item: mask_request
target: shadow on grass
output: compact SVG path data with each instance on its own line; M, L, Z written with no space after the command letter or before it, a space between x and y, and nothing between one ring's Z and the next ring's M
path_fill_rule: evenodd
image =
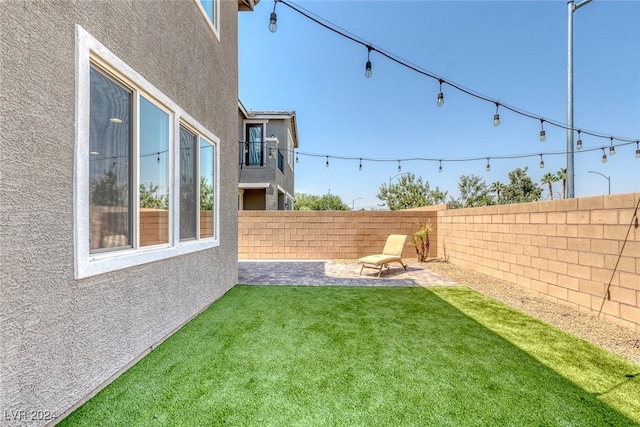
M639 421L637 366L497 303L466 288L445 288L237 286L62 422L62 425L370 425L382 426L415 425L512 425L633 426ZM573 360L574 354L562 355L566 348L579 349L582 361Z

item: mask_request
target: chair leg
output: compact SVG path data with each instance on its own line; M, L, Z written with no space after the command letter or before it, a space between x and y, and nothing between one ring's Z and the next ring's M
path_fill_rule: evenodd
M360 276L364 268L364 264L362 264L361 267L359 274Z

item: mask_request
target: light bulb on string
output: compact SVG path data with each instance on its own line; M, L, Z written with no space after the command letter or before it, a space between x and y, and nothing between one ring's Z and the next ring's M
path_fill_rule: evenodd
M329 158L327 155L326 160L326 165L325 165L328 169L329 165Z
M399 160L398 161L398 165L397 170L399 174L402 170L401 164Z
M543 127L544 119L541 118L540 120L541 124L541 130L539 134L539 138L540 142L542 142L546 141L546 135L545 131Z
M539 166L542 170L545 166L545 164L543 158L543 156L544 155L540 154L540 162Z
M494 114L494 118L493 123L494 127L496 127L500 125L500 117L498 111L500 103L496 102L496 113Z
M440 108L444 103L444 96L442 92L442 86L443 80L441 79L439 79L439 92L437 96L437 104Z
M295 159L296 163L299 163L298 152L296 152L296 161Z
M277 1L279 0L274 0L274 7L272 13L270 14L269 31L273 33L277 32L277 15L275 11L276 9Z
M365 68L365 76L366 78L370 78L372 75L372 65L370 59L370 53L373 48L369 45L368 47L367 45L368 52L367 56L367 60Z
M636 146L637 144L636 151L636 155L635 153L636 158L640 158L640 141L636 141Z
M603 153L601 161L603 163L607 163L607 156L605 152L605 148L603 146L602 149Z
M486 169L487 172L490 172L491 168L490 164L490 160L491 159L487 158L487 162Z
M441 173L443 169L442 166L442 160L440 160L439 163L439 167L438 172Z
M360 159L359 168L360 172L362 169L362 159Z
M583 146L583 145L580 134L582 132L579 130L577 130L578 134L578 139L576 145L577 150L582 150Z
M610 137L610 144L609 151L609 155L612 156L616 154L615 150L615 146L613 144L613 137Z

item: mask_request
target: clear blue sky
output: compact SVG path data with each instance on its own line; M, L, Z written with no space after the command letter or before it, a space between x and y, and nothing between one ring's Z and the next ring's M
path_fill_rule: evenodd
M296 110L300 153L319 154L320 158L300 154L295 177L295 192L338 195L351 207L369 209L382 202L375 197L381 184L398 181L398 159L417 157L443 159L443 171L438 174L438 161L401 161L402 173L411 172L457 199L458 185L461 175L480 175L488 185L497 181L508 183L508 171L528 167L528 174L537 183L543 175L566 167L566 130L546 124L547 142L539 142L540 122L500 108L501 126L493 127L494 104L474 98L444 84L445 105L437 107L438 82L399 65L372 51L373 77L364 78L367 48L331 32L282 4L277 4L278 32L269 32L268 25L274 2L262 0L252 13L239 13L239 97L248 110ZM386 52L444 79L510 106L562 124L567 124L567 1L297 1L293 3ZM574 12L574 127L621 138L640 139L640 1L595 0ZM575 197L607 194L607 179L587 171L595 171L610 177L612 194L640 191L640 160L635 157L636 144L616 147L616 156L609 156L610 140L582 135L584 150L575 152ZM536 157L491 160L491 172L486 172L486 157L532 154ZM358 171L359 158L394 160L389 162L363 161L363 171ZM326 156L356 157L356 161L329 158L330 166L325 168ZM545 169L539 169L540 153L561 153L544 155ZM601 162L603 145L608 158L606 165ZM553 192L560 193L563 184L555 183ZM459 161L479 156L479 161ZM543 198L549 198L546 184Z

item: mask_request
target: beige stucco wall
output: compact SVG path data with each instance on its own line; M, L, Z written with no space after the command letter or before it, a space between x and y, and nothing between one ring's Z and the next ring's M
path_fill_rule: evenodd
M41 425L45 420L27 421L29 411L44 411L60 416L230 289L237 281L237 2L221 1L221 34L218 42L194 1L143 2L69 1L36 2L15 0L1 3L0 98L0 227L1 283L0 316L0 413L3 425ZM78 24L220 139L220 247L74 281L73 212L75 81L75 28Z

